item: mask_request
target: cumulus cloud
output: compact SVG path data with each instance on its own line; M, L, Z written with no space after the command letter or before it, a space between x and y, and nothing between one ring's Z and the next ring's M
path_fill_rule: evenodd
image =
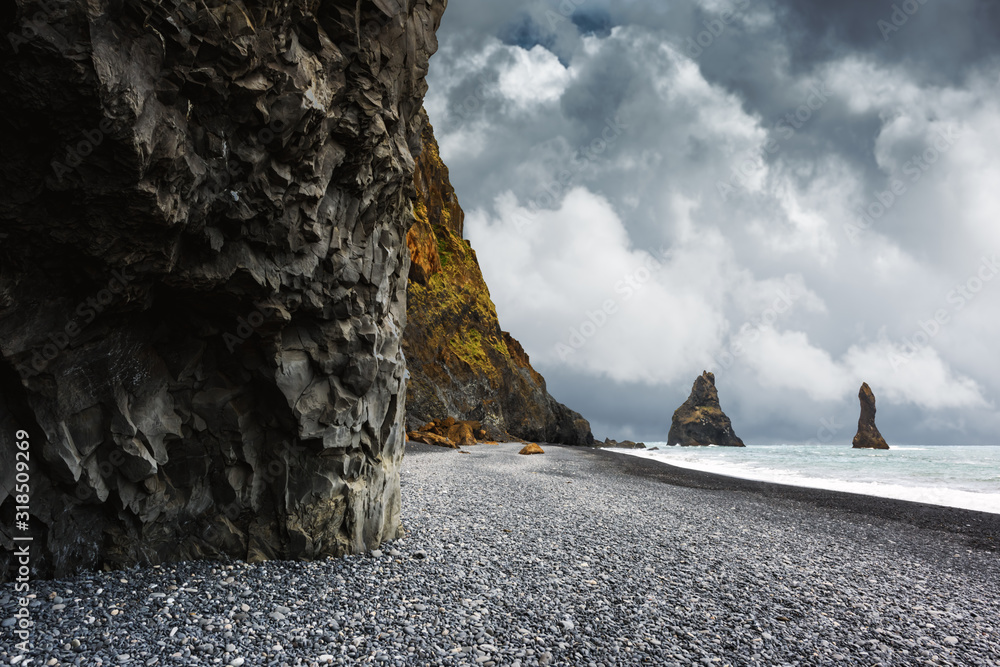
M946 10L926 4L886 40L879 26L885 8L857 1L819 7L782 0L764 6L739 0L558 3L520 0L489 4L452 0L439 35L443 48L432 61L427 105L467 218L467 231L478 254L504 326L520 339L557 397L592 419L600 435L663 439L670 415L702 369L714 369L738 430L763 440L812 440L822 419L856 420L857 387L867 380L878 395L882 429L910 442L994 441L999 419L992 399L1000 385L1000 362L989 344L1000 322L1000 280L986 279L1000 250L1000 189L1000 50L997 9L976 0L958 0Z

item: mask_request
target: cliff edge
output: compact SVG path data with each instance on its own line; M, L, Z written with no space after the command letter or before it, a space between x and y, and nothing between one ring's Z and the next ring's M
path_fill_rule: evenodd
M527 353L509 333L502 331L474 250L464 236L464 217L429 123L425 123L422 137L423 149L417 161L415 180L417 195L414 206L416 220L406 237L411 256L404 349L410 376L407 393L407 422L411 429L433 420L447 417L481 422L491 439L504 439L507 434L527 440L589 446L593 441L588 421L548 395L544 378L532 368Z

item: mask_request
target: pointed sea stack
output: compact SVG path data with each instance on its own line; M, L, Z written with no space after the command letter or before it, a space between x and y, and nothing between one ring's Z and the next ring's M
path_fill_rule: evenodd
M745 446L741 439L735 435L729 418L722 412L713 373L705 371L694 383L690 396L674 413L667 443L672 446L706 446L710 445L740 447Z
M888 445L875 424L876 406L875 398L868 384L863 382L859 394L861 409L857 434L853 440L853 448L868 449L890 449Z

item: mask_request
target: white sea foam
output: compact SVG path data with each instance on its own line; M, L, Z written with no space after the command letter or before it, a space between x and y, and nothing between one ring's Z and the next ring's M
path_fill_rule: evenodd
M1000 447L895 447L890 450L859 450L829 446L789 445L749 446L745 448L691 448L663 447L662 443L649 443L663 448L659 451L639 450L612 450L624 454L661 461L684 468L745 479L918 502L1000 514Z

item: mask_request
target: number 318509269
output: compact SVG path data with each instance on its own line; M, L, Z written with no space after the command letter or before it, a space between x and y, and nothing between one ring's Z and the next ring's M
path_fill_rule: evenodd
M16 483L14 491L15 492L16 512L15 521L27 521L28 517L30 498L30 468L29 433L23 430L18 430L15 434L17 452L15 456L16 461L15 468L16 473L15 478Z

